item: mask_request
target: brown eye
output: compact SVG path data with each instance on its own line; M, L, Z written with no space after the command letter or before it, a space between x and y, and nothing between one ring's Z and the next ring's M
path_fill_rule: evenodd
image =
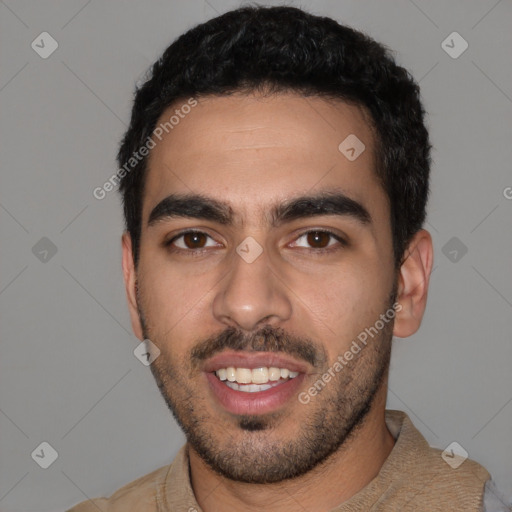
M331 250L335 250L337 245L339 249L348 245L343 238L332 232L324 230L311 230L304 233L298 237L292 245L294 247L299 247L320 253L325 249L326 251Z
M188 231L180 234L171 239L166 245L185 251L199 251L207 248L217 246L216 242L206 233L198 231Z
M322 231L312 231L307 234L307 242L311 247L316 248L324 248L328 246L330 242L332 237L329 233Z
M189 249L194 249L203 248L205 245L207 240L207 236L203 233L194 232L190 232L183 235L183 242L185 246Z

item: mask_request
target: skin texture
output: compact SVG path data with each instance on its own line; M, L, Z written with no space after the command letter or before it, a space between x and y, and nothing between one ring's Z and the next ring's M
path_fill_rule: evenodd
M239 94L228 97L201 98L198 105L152 149L144 194L140 261L134 269L129 234L123 234L123 268L133 329L139 339L150 338L162 352L151 366L159 387L192 444L189 450L192 483L198 503L207 512L230 508L237 510L329 510L351 497L375 477L394 444L384 422L388 363L392 335L406 337L418 330L425 307L432 260L431 235L421 229L411 241L398 274L394 270L389 203L374 173L373 136L365 110L342 102L284 94L266 97ZM228 330L235 333L232 343L245 351L279 351L302 365L300 391L305 391L349 349L352 341L392 306L394 290L401 309L390 323L306 406L294 396L274 412L248 417L227 411L210 391L203 361L191 357ZM272 225L268 214L273 206L300 196L339 191L362 205L372 218L367 224L349 215L320 215ZM152 209L170 194L198 194L228 204L234 220L230 225L194 218L162 218L147 225ZM349 161L337 148L349 134L355 134L367 148L355 161ZM248 264L235 250L248 237L254 238L264 251L254 262ZM164 244L190 227L209 235L199 239L201 250L179 238L170 246ZM336 239L302 236L309 231L328 230L346 240L342 245ZM290 355L300 341L313 348L314 359L308 362L297 352ZM272 337L257 337L264 327L283 334L282 343L272 344Z

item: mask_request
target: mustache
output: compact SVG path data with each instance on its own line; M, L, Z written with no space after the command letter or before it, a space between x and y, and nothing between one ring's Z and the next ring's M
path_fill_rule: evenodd
M276 328L269 326L265 326L254 333L247 333L239 329L231 327L198 343L191 351L190 358L192 365L196 367L201 363L227 348L236 351L281 352L303 360L316 368L321 368L327 359L325 350L310 339L288 334L281 328Z

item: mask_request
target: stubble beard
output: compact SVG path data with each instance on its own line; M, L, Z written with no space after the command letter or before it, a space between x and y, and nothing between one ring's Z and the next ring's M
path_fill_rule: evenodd
M176 420L184 432L190 446L212 470L225 477L235 481L258 484L276 483L301 476L328 461L331 455L343 448L362 425L372 407L376 397L386 382L390 361L393 321L390 321L324 388L306 404L297 403L303 420L298 427L298 434L292 439L284 439L276 434L281 423L288 421L296 423L295 419L278 412L269 414L236 416L235 430L231 432L224 426L219 427L205 398L198 397L190 383L194 372L190 360L173 363L164 351L151 365L151 370L164 399ZM278 330L268 327L249 338L239 331L229 330L212 339L218 345L229 339L228 348L245 346L252 349L274 351L286 347L285 352L295 352L289 348L301 346L308 341L297 340ZM143 313L139 311L145 338L151 339L158 347L172 347L172 343L150 337ZM328 363L323 359L320 346L310 341L317 348L317 364L321 365L317 378L329 368Z

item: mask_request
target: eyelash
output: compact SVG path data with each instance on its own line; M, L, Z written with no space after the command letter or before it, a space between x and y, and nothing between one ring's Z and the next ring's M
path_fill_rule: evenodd
M343 248L348 247L348 242L343 238L339 235L331 231L324 229L311 229L301 233L299 236L295 238L295 242L301 238L309 234L314 233L328 234L331 238L330 244L333 238L340 245L329 246L325 248L315 248L311 247L307 248L302 248L311 253L316 255L320 255L337 251Z
M188 234L202 234L213 240L213 238L207 233L197 230L186 230L176 235L169 240L164 242L164 246L174 253L184 253L191 256L199 256L210 249L207 248L195 249L185 249L174 247L172 246L175 241ZM311 233L325 233L337 241L342 248L346 247L349 245L347 241L335 233L331 231L323 229L313 229L300 233L294 240L295 241ZM329 253L340 249L339 245L334 247L318 248L302 248L307 251L319 255L319 253Z

